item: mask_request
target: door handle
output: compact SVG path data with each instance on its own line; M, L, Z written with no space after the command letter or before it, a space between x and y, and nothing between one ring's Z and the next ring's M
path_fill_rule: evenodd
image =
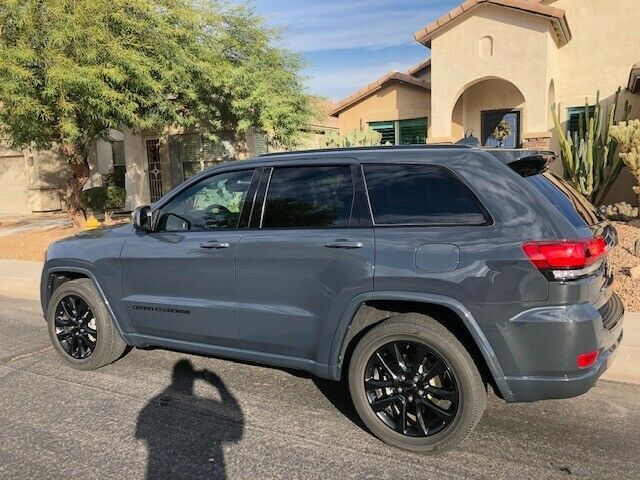
M201 249L202 248L209 249L222 249L227 248L230 246L228 242L208 241L209 242L204 242L200 244Z
M340 240L336 240L336 241L325 243L325 247L330 248L337 248L350 249L361 248L364 246L363 242L355 241Z

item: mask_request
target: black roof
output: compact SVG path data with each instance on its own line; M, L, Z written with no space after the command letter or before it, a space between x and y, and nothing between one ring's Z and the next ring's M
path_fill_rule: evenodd
M296 150L262 154L256 158L264 157L283 156L312 153L346 152L379 151L391 151L422 150L445 149L452 150L476 148L468 145L452 144L423 144L418 145L400 145L378 146L356 147L331 148L319 149Z

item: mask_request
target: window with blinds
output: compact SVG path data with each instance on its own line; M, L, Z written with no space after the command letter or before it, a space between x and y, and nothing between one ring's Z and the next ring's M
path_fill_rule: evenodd
M426 144L427 130L427 117L421 118L399 121L399 134L400 138L399 145Z
M403 145L422 144L426 143L427 133L427 117L395 121L389 121L371 122L367 125L372 129L382 134L381 145Z
M382 122L370 122L369 127L375 131L379 132L382 136L381 143L383 145L396 145L396 134L395 132L396 122L392 121L384 121Z
M125 182L126 168L124 148L124 141L111 141L112 152L113 172L113 176L114 184L119 187L125 188Z
M582 127L585 131L585 107L583 106L581 107L573 107L568 109L567 122L567 130L573 134L575 132L579 132L580 126L580 117L582 114ZM595 112L595 106L589 106L588 115L593 116Z
M221 144L209 141L201 134L191 134L171 135L169 139L169 150L170 160L172 167L172 183L176 185L198 173L219 163L225 160L227 153L225 149Z

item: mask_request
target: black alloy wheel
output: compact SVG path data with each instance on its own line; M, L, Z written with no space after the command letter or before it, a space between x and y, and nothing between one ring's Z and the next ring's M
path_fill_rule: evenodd
M61 298L56 307L55 314L55 330L56 336L60 345L68 355L75 359L82 360L87 358L95 351L97 340L97 330L95 317L90 307L80 296L71 294Z
M456 380L452 370L439 354L425 344L415 341L393 341L380 346L369 358L364 373L365 392L370 406L376 416L390 428L399 433L411 437L429 437L445 430L455 419L458 408L459 394Z

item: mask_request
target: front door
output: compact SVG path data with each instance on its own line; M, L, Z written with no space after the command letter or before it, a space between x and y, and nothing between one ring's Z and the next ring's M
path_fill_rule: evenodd
M241 170L216 174L186 186L169 201L154 212L155 227L152 233L136 231L125 242L122 253L122 277L125 296L124 301L129 318L137 334L225 346L238 347L240 343L234 321L235 287L235 254L243 231L240 218L244 208L250 208L249 202L244 203L252 180L253 170Z
M509 110L494 110L490 111L485 111L481 112L481 131L482 145L489 147L518 148L520 143L520 112Z
M248 230L242 238L237 254L237 273L238 299L236 319L240 336L247 349L306 359L316 359L319 344L324 330L335 332L335 323L351 300L358 294L373 291L373 256L374 248L373 229L360 221L357 176L352 174L360 171L346 162L338 165L324 166L277 166L265 171L268 189L256 227Z

